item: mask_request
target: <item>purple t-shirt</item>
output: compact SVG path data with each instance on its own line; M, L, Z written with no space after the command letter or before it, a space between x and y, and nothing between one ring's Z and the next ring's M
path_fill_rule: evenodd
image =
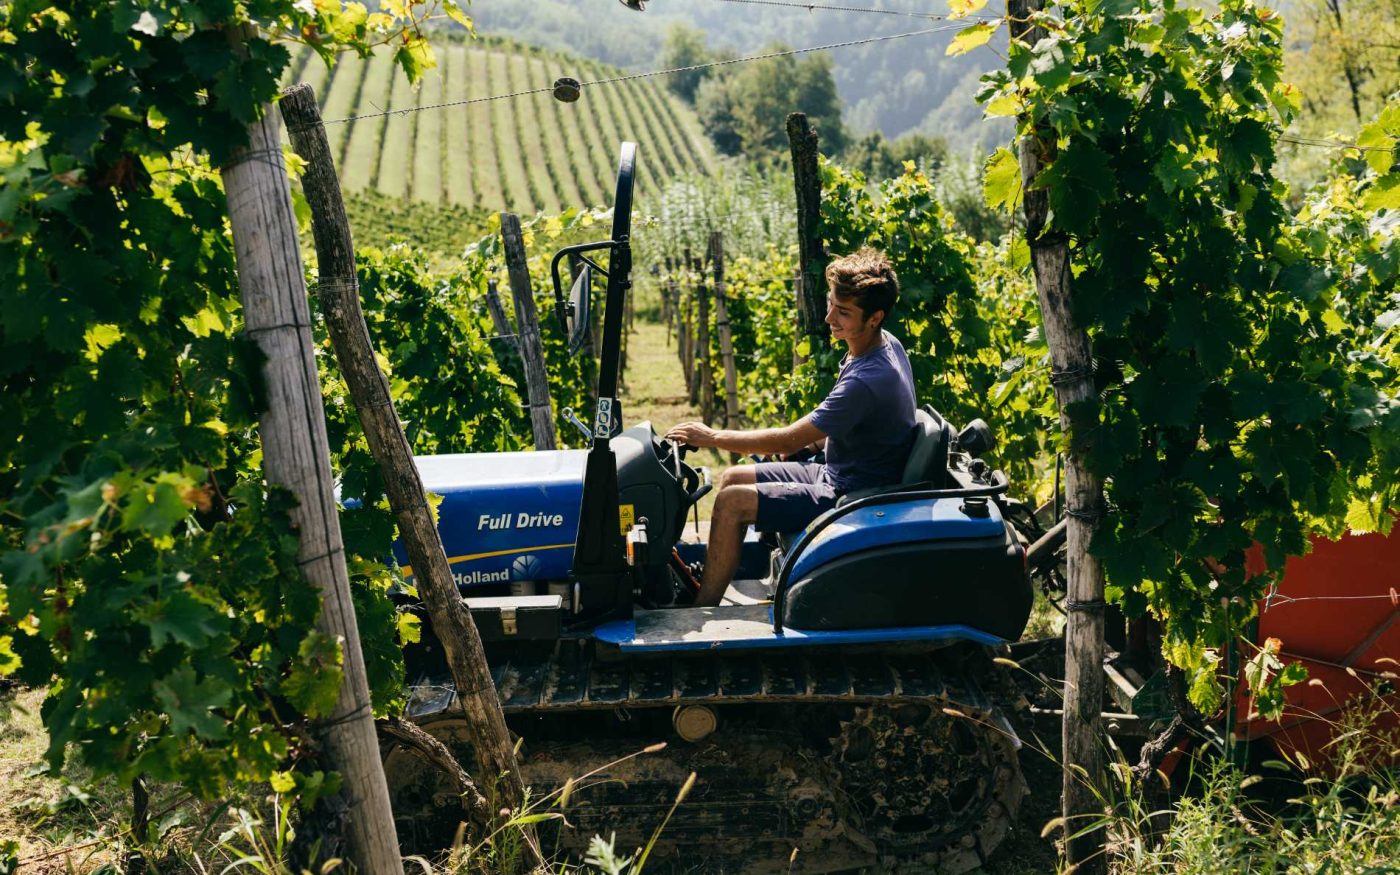
M916 430L915 410L916 405L912 371L907 355L899 340L886 331L882 331L882 344L855 358L846 357L843 361L836 385L811 415L811 422L828 436L825 451L827 477L840 493L900 482Z

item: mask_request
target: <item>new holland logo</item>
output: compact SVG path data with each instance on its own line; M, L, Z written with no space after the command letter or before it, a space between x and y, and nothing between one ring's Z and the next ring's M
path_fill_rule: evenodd
M512 579L529 581L538 579L542 568L542 562L534 554L525 554L515 559L511 566L511 573Z

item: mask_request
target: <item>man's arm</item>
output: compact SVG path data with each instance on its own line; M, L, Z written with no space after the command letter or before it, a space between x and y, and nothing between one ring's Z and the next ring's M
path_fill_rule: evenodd
M688 445L703 448L711 447L735 453L772 454L789 455L817 442L825 442L826 435L812 423L809 415L786 427L749 430L717 430L698 422L687 422L675 426L667 432L666 437Z

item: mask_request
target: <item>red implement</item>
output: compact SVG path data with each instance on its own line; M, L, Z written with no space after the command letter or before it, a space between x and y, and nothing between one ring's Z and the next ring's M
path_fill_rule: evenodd
M1400 530L1399 526L1389 534L1346 535L1337 542L1314 536L1309 555L1288 559L1278 591L1260 603L1256 645L1274 637L1282 642L1280 660L1303 662L1310 680L1285 689L1285 711L1280 721L1266 720L1252 712L1251 698L1242 683L1237 700L1240 738L1269 738L1280 751L1296 760L1299 751L1314 763L1329 760L1329 744L1341 731L1338 724L1345 715L1370 707L1379 715L1370 730L1383 732L1400 726L1400 597ZM1251 573L1263 570L1262 552L1255 548L1247 562ZM1390 757L1391 745L1384 746L1384 756Z

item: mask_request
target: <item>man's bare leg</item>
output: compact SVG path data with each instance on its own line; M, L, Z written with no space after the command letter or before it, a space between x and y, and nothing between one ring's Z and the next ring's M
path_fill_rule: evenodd
M744 536L748 526L756 520L758 507L758 493L755 486L755 474L752 466L737 466L725 470L721 477L711 518L702 585L695 601L696 606L718 605L738 567Z

